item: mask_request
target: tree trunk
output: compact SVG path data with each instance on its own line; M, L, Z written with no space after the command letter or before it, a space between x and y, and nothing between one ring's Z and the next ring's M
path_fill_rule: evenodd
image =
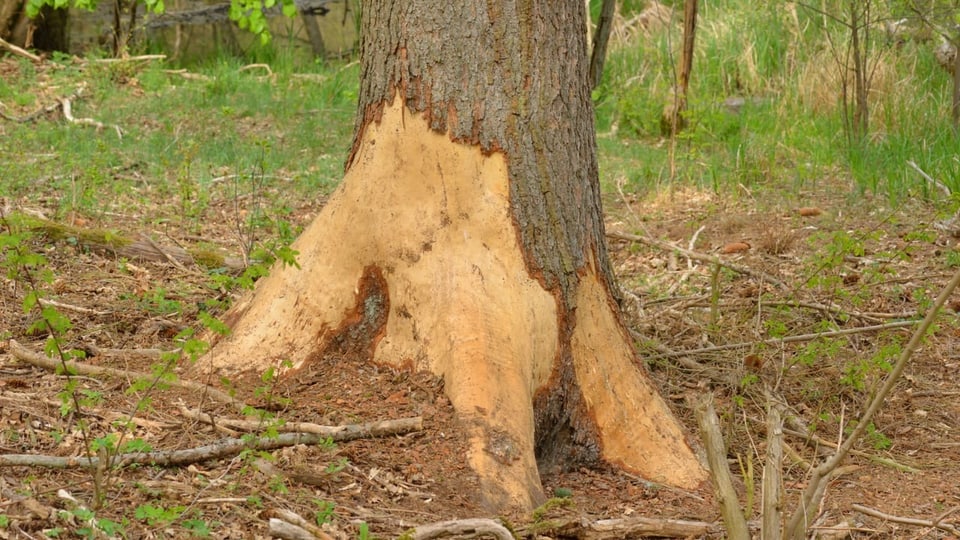
M21 15L26 0L6 0L0 3L0 39L13 42L12 33L15 25Z
M446 391L471 442L467 462L479 476L485 504L494 509L531 508L544 500L538 470L609 462L658 482L693 488L707 478L676 420L646 377L621 320L604 238L588 76L584 11L580 0L545 0L434 2L426 0L365 1L362 11L362 76L355 136L342 185L296 243L299 267L277 268L227 315L233 331L208 354L209 365L221 370L263 369L289 358L295 365L293 373L319 358L332 355L433 372L444 378Z
M603 0L601 7L601 11L596 32L593 38L593 45L591 51L589 68L591 88L597 88L602 80L602 74L606 56L610 33L611 32L616 11L616 0Z

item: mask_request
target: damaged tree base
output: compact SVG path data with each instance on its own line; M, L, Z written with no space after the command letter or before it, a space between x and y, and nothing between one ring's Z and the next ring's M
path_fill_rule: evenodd
M447 135L435 132L421 115L411 114L398 100L383 109L381 121L368 125L343 184L318 217L293 246L300 254L297 267L278 268L258 285L254 295L238 303L226 319L233 332L213 348L203 365L220 371L263 370L291 360L293 376L311 362L329 356L349 356L399 368L427 370L443 378L447 393L470 440L469 465L480 477L486 504L492 508L532 508L544 500L536 462L562 467L578 461L603 460L658 482L693 488L705 479L704 471L685 441L684 433L639 366L609 290L593 266L584 267L575 297L564 303L529 272L511 212L507 166L501 154L485 155L479 148L452 142Z

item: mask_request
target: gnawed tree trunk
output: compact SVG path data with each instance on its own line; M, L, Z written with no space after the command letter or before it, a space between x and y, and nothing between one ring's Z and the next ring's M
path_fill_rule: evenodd
M428 370L444 378L445 389L470 440L469 464L479 476L486 504L493 508L531 507L544 500L538 470L607 461L655 481L691 488L706 478L678 423L643 373L619 315L613 278L605 249L586 55L584 9L579 0L472 1L380 0L363 4L361 89L355 137L342 185L296 243L299 267L278 268L227 316L233 332L208 354L209 366L220 369L263 369L289 358L297 369L328 355L355 357L393 366Z

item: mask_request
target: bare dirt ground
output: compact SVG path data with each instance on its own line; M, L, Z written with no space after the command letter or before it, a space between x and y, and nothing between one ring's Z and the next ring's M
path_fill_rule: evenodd
M786 508L790 511L807 478L806 465L830 453L829 443L842 438L895 358L888 348L907 342L911 325L782 343L763 340L828 331L857 329L915 318L950 279L957 240L935 228L936 208L914 200L891 210L883 199L853 194L843 182L826 180L787 196L772 187L725 197L688 189L647 197L609 196L607 231L640 234L778 278L784 285L648 245L610 237L610 251L623 289L626 317L650 372L693 434L697 430L685 400L714 391L727 442L729 462L751 519L757 519L765 442L763 386L772 389L793 417L820 438L813 445L788 434L785 473ZM343 442L331 447L301 445L273 451L269 464L245 454L172 467L133 466L118 470L53 469L39 466L0 466L0 539L82 534L88 525L77 513L78 504L92 509L98 491L103 500L95 515L122 525L128 538L265 538L268 518L277 509L290 510L321 526L333 538L360 538L363 523L375 537L392 538L417 525L456 518L490 516L477 505L475 481L464 463L464 445L440 381L424 375L331 359L294 379L229 381L239 400L271 410L284 421L339 425L422 416L424 429L400 435ZM839 538L950 538L951 533L933 527L899 524L853 510L856 503L893 515L960 524L960 418L956 310L957 302L915 356L868 436L828 488L823 506L811 511L811 531L840 524ZM72 322L65 345L89 352L86 363L149 373L158 360L132 351L176 349L175 335L184 328L200 329L197 307L205 300L235 293L215 290L201 269L164 262L124 261L71 243L37 237L30 244L49 259L54 278L47 295ZM61 414L67 377L24 364L11 355L8 338L41 352L47 334L28 330L37 312L23 314L24 283L4 278L0 290L0 326L5 333L0 354L0 454L80 456L84 445L75 413ZM659 486L611 468L546 475L543 480L548 494L562 488L573 494L535 515L502 516L525 535L564 536L554 526L561 521L645 516L715 522L720 518L711 489L693 492ZM187 449L241 434L224 425L212 426L184 416L181 407L198 408L222 418L241 418L237 411L198 392L176 389L129 392L131 381L121 377L73 377L85 401L82 419L95 437L124 431L117 422L132 418L133 434L157 450ZM149 235L162 245L205 243L235 254L239 249L230 215L247 203L214 193L200 231L176 227L176 200L145 208L70 217L75 224ZM7 203L54 214L56 193ZM301 225L317 213L321 202L302 202L288 219ZM184 360L175 369L185 377L196 377L197 370ZM109 537L102 525L88 537ZM223 389L221 381L202 381Z

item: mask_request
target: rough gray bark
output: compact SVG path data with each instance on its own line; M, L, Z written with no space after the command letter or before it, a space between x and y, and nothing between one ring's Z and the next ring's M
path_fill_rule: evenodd
M447 134L456 141L480 146L485 153L502 152L508 161L511 208L529 272L557 297L561 320L561 355L551 388L537 395L535 404L538 456L542 468L597 460L599 453L596 437L576 386L570 356L570 337L574 323L575 295L580 277L592 264L605 279L613 303L618 295L606 253L600 197L588 69L585 11L580 0L528 0L447 2L380 0L364 2L361 27L362 67L358 117L348 169L367 125L379 119L384 106L399 92L409 110L426 115L432 129Z

